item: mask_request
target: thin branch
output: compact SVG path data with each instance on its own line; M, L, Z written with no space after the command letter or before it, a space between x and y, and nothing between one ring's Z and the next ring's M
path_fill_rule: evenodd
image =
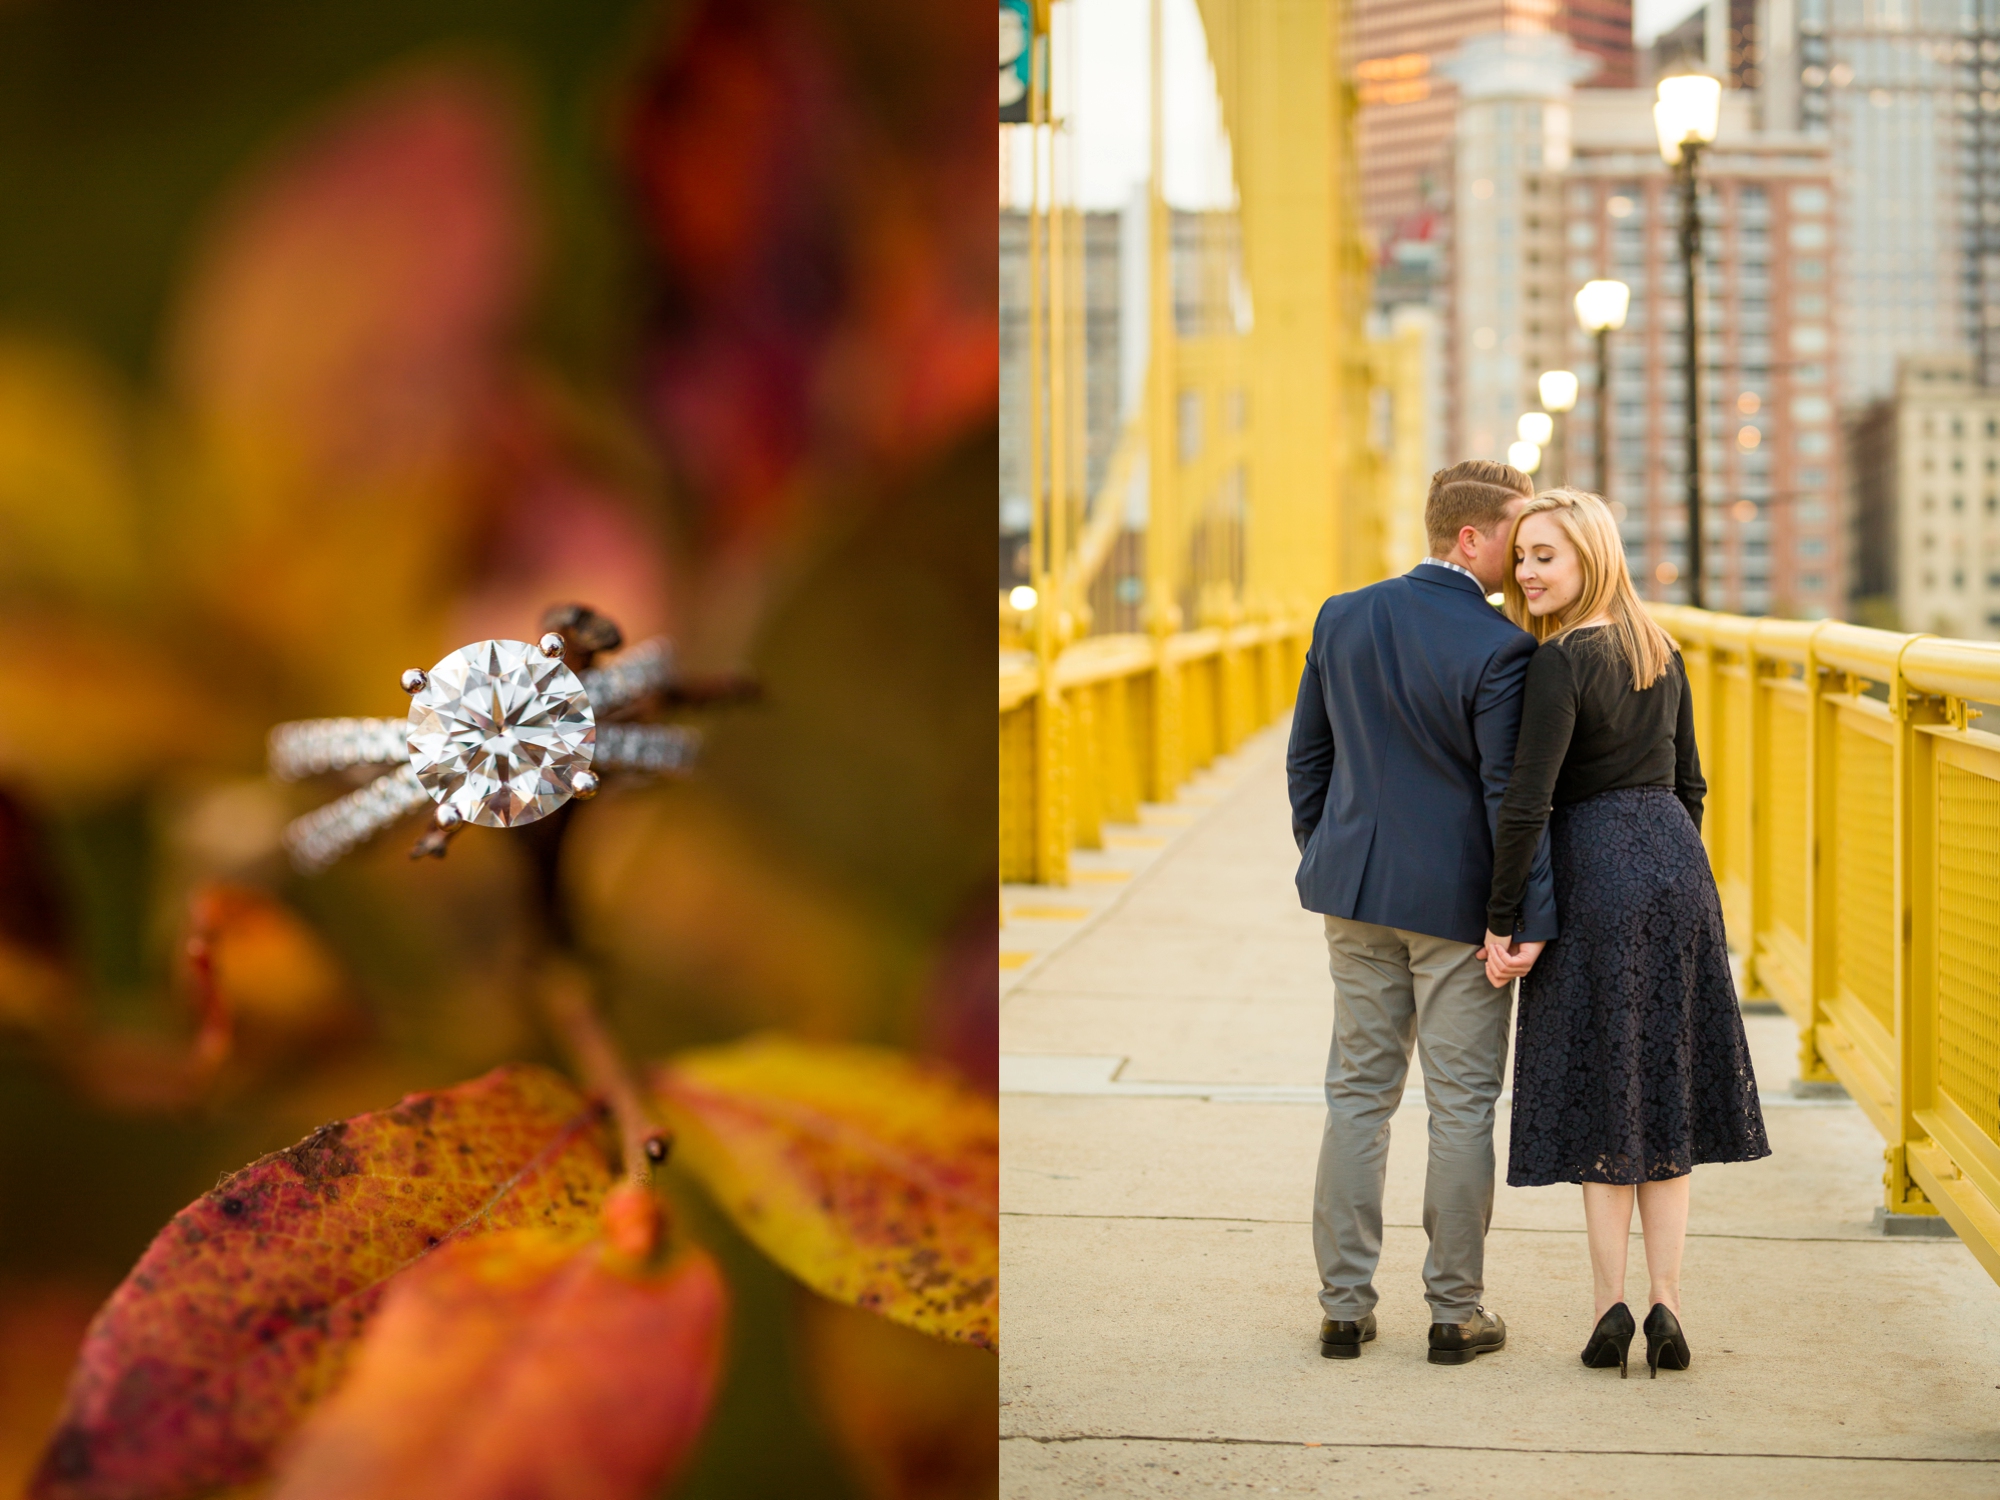
M619 1127L624 1168L633 1183L649 1184L655 1166L667 1158L672 1134L653 1120L624 1056L604 1025L589 978L580 966L562 959L549 960L540 987L543 1006L554 1029L562 1039L586 1085L607 1102Z

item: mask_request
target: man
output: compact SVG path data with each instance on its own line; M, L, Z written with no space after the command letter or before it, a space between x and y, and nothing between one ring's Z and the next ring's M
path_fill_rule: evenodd
M1297 702L1287 764L1302 905L1323 915L1336 999L1314 1217L1314 1241L1322 1282L1321 1353L1351 1359L1376 1335L1374 1272L1379 1258L1390 1121L1403 1093L1413 1039L1420 1053L1430 1117L1423 1224L1430 1243L1424 1267L1431 1363L1461 1364L1505 1344L1505 1322L1482 1308L1484 1235L1490 1221L1495 1163L1492 1132L1507 1042L1511 990L1489 984L1482 959L1495 823L1512 764L1527 665L1537 643L1486 602L1510 569L1511 520L1534 491L1526 474L1497 462L1465 461L1433 476L1424 519L1432 555L1403 576L1327 600L1317 619ZM1557 933L1545 838L1508 958L1522 970Z

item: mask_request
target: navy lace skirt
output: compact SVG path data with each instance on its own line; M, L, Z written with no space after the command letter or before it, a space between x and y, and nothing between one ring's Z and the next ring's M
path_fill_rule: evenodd
M1699 1163L1755 1160L1770 1154L1726 947L1718 896L1704 848L1687 812L1669 788L1645 787L1610 791L1554 810L1549 827L1560 932L1520 986L1508 1179L1514 1187L1573 1182L1628 1184L1678 1177Z

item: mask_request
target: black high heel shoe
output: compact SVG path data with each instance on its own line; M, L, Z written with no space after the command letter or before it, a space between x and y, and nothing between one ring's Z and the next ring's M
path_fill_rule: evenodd
M1589 1368L1610 1368L1614 1363L1620 1369L1621 1380L1627 1378L1627 1364L1629 1346L1636 1330L1635 1320L1628 1306L1621 1302L1609 1309L1598 1321L1581 1355L1582 1363Z
M1647 1360L1652 1379L1657 1378L1658 1369L1687 1370L1691 1362L1691 1350L1676 1316L1662 1304L1655 1304L1649 1312L1644 1327L1647 1343Z

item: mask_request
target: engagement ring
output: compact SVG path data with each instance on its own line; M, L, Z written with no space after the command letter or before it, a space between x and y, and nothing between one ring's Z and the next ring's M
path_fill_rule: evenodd
M608 665L573 671L564 660L573 643L553 629L535 642L484 640L454 650L427 671L411 668L400 679L412 702L407 717L322 719L279 724L268 735L270 773L289 782L328 773L385 768L359 789L290 823L283 840L296 868L306 874L321 870L414 811L434 805L434 829L412 854L443 853L447 837L466 824L510 829L541 820L571 800L593 797L605 772L673 773L689 766L698 746L698 732L686 727L609 722L669 688L673 674L671 646L661 637L639 643ZM598 637L615 646L618 633L600 618L572 613L596 626Z

